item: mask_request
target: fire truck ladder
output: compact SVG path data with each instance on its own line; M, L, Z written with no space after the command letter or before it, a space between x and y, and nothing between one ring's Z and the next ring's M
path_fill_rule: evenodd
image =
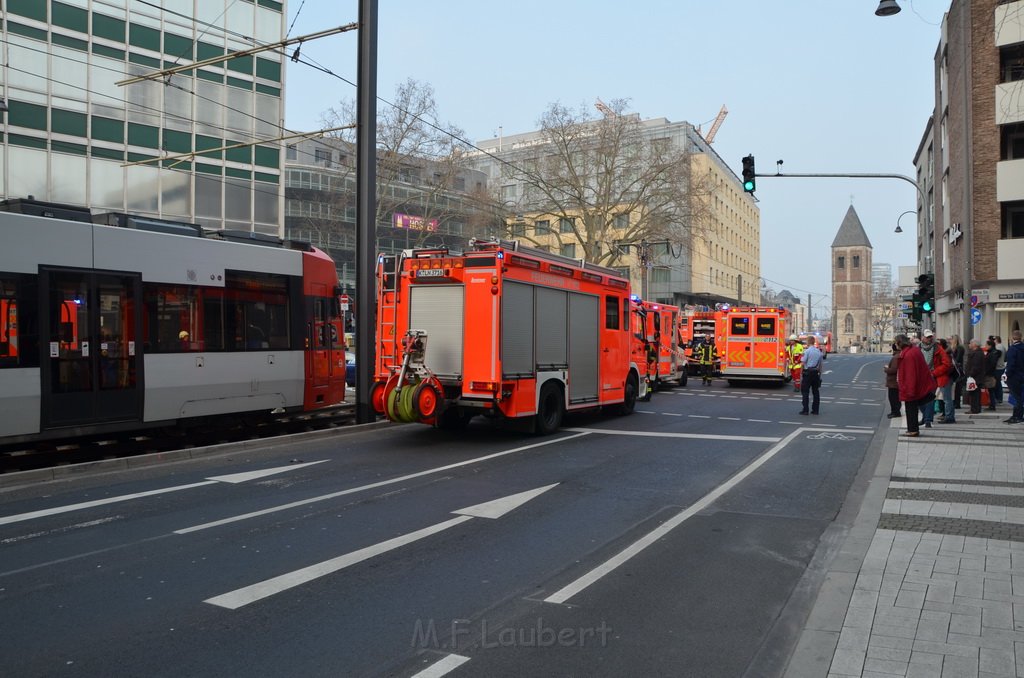
M400 287L399 277L401 272L402 262L402 256L382 256L381 266L385 268L382 282L378 295L377 305L379 316L380 335L381 339L377 348L381 359L381 364L385 367L393 367L399 364L398 348L399 338L395 336L397 304ZM394 264L391 271L386 270L389 264Z

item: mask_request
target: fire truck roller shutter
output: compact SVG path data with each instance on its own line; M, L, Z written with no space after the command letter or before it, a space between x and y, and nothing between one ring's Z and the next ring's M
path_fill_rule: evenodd
M567 368L567 346L568 342L567 315L567 295L565 291L541 287L536 287L536 301L537 353L536 360L538 369L548 371L563 369Z
M596 402L598 398L598 357L600 325L603 318L599 313L599 297L577 293L569 293L569 403Z
M510 281L505 281L501 304L501 343L500 352L503 378L531 377L534 372L534 286ZM543 326L538 325L538 330L543 331Z
M409 328L427 332L427 342L425 360L426 365L437 377L455 377L462 374L464 311L464 290L462 286L421 285L410 287L410 313Z

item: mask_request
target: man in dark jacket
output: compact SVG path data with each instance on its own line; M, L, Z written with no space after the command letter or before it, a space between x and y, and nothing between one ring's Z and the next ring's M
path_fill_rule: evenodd
M971 339L968 344L968 348L965 358L965 373L967 378L975 381L975 389L965 391L965 400L969 407L969 414L977 414L981 412L981 389L984 381L985 369L985 356L977 339Z
M935 380L920 349L912 345L907 335L899 334L895 339L900 351L897 379L900 398L905 404L907 431L901 436L919 437L918 413L921 407L934 400L934 392L937 387Z
M1007 348L1005 370L1009 393L1015 400L1012 416L1005 422L1012 424L1024 422L1024 342L1022 342L1022 334L1020 330L1014 330L1011 335L1011 345Z

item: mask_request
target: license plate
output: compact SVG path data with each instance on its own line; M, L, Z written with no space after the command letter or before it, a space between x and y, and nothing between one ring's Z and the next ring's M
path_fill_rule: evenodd
M445 277L445 273L443 269L418 269L416 272L416 278L441 278Z

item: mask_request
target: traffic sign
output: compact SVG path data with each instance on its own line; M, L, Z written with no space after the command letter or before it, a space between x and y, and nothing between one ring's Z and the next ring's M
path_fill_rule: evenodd
M912 308L913 308L913 303L910 301L906 301L904 302L900 302L897 307L901 310L908 310Z
M971 315L970 317L972 325L976 325L981 322L982 318L982 313L980 309L975 308L971 310Z
M899 313L898 312L897 317L902 319L906 319L909 317L907 313Z
M970 300L970 304L972 308L975 308L978 304L979 300L977 295L971 295Z

